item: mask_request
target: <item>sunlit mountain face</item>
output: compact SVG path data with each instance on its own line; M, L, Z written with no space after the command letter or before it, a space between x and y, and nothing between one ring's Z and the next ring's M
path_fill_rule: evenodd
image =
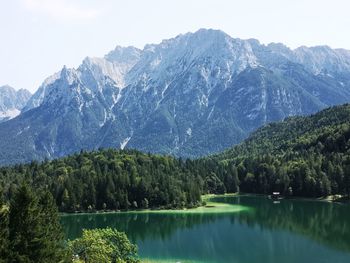
M0 125L0 136L8 139L0 141L0 163L4 164L59 157L84 149L96 149L102 147L125 148L135 148L143 151L187 157L197 157L221 151L242 141L253 131L264 124L294 115L307 115L329 106L344 103L350 101L350 51L330 48L326 46L310 47L302 47L292 50L282 44L263 45L254 39L245 40L233 38L221 31L203 29L193 33L188 33L156 44L146 45L143 50L132 47L118 47L102 58L86 58L77 69L64 68L44 81L37 91L29 100L18 116Z

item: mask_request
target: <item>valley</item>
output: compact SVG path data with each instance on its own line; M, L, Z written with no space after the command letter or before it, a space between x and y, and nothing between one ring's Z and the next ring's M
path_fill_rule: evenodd
M100 41L92 41L89 28L89 41L82 43L65 35L49 56L41 46L40 56L27 57L21 50L40 47L40 43L22 43L20 49L6 56L10 61L0 60L5 66L0 81L11 79L20 84L39 75L39 68L23 67L43 58L58 71L45 78L34 92L5 85L0 87L0 262L39 263L53 262L68 263L152 263L156 262L187 263L261 263L314 263L348 263L350 255L350 50L321 45L289 47L285 44L233 37L221 30L203 29L171 37L170 31L166 33L167 38L152 44L103 48L105 56L80 58L78 64L72 62L76 52L85 53L90 44L98 45ZM62 55L77 43L81 44L67 59L67 65L58 70L56 53ZM73 6L58 8L66 1L58 1L54 7L66 15L80 13ZM114 27L107 33L110 38L120 27ZM11 61L20 57L15 70ZM108 19L116 19L121 15L116 13ZM138 35L151 35L149 29ZM23 74L12 78L18 69ZM34 33L28 30L24 36L29 37ZM24 1L28 5L36 5L34 1ZM129 39L135 33L128 28ZM71 30L71 21L64 30ZM41 0L37 8L45 4Z

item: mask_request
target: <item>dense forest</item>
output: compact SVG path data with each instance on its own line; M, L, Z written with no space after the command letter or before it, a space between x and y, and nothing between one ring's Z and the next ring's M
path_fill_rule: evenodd
M83 152L64 158L41 163L35 162L25 165L20 165L0 168L0 186L5 195L5 199L9 200L17 188L23 181L30 184L36 189L47 189L51 192L55 199L60 211L88 211L107 209L167 208L176 208L191 207L200 205L200 197L203 187L202 178L189 173L186 168L186 162L167 156L150 155L131 150L121 151L109 149L90 152Z
M9 200L21 182L27 182L36 189L50 190L60 211L88 211L112 209L163 208L181 208L201 205L201 194L206 193L244 192L268 194L274 191L279 191L286 195L316 197L332 194L350 195L350 105L344 105L327 109L310 117L291 117L282 122L270 124L258 130L242 143L223 153L195 160L177 158L143 153L133 150L116 150L110 149L87 152L83 151L74 155L52 161L36 162L0 168L0 184L5 200Z
M335 194L350 195L350 105L346 105L333 107L322 111L314 115L306 117L291 117L282 122L270 124L258 130L241 144L223 153L207 158L206 162L219 164L212 166L215 174L220 174L221 164L227 167L233 167L239 178L240 191L266 194L275 191L280 191L285 194L297 196L307 196L314 197Z

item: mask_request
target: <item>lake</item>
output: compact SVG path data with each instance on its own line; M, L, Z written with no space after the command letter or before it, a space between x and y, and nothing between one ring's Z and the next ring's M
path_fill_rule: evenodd
M244 196L214 197L210 199L214 207L196 210L182 211L109 213L101 214L83 214L65 215L61 218L67 238L79 237L83 228L103 228L108 226L126 232L130 240L138 245L140 258L155 262L252 263L345 263L350 263L350 205L306 200L282 200L278 203L272 201L265 197Z

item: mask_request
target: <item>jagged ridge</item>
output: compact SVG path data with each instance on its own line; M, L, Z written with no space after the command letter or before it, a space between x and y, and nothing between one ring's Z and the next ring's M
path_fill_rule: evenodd
M290 116L310 114L328 106L345 103L350 100L350 52L345 50L334 50L326 46L309 48L303 47L292 50L282 44L262 45L255 39L245 40L232 38L222 31L202 29L196 32L178 36L158 44L146 45L143 50L131 47L124 48L118 47L103 58L86 58L77 69L63 69L46 80L26 105L22 114L4 125L0 125L0 135L9 138L0 142L0 163L8 163L63 156L81 149L93 149L101 147L134 148L141 150L190 157L200 156L220 151L242 141L252 131L264 124Z

